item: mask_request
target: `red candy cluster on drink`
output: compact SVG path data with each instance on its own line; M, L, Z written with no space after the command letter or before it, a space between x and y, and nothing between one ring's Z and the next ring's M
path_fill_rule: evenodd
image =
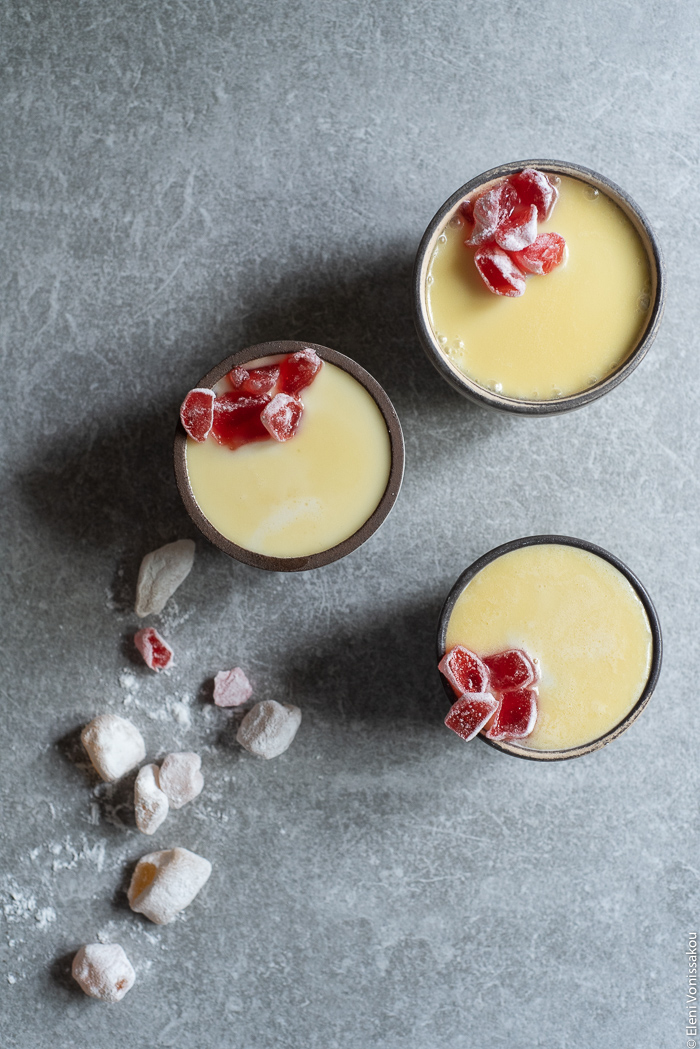
M211 389L198 388L190 391L181 406L180 416L186 434L201 443L211 434L217 442L234 450L248 443L273 439L279 442L286 442L295 436L300 424L304 407L299 394L313 382L323 363L313 349L306 348L272 364L256 368L235 367L226 375L230 390L218 395Z
M538 671L535 661L523 650L512 649L481 657L458 644L445 653L438 667L458 697L445 719L445 724L464 739L470 740L482 730L487 738L495 740L511 740L525 738L533 731L537 717Z
M549 218L558 198L558 189L544 173L533 169L526 169L504 179L481 194L466 201L460 207L462 218L472 229L464 244L475 248L475 265L485 285L494 294L516 298L525 292L527 274L546 275L563 261L566 249L565 240L558 234L553 232L538 234L538 223Z

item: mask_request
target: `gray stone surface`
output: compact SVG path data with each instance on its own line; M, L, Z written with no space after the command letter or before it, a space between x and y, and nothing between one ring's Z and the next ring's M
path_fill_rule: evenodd
M698 486L698 20L695 5L591 0L587 3L369 2L255 4L217 0L7 0L0 15L2 88L1 137L3 456L3 671L1 1037L3 1048L164 1046L236 1049L608 1049L669 1049L684 1045L687 937L699 919L697 858ZM543 422L501 417L471 407L437 378L418 347L410 319L409 268L423 228L442 201L469 177L501 161L540 155L578 161L618 181L638 200L660 235L668 263L669 299L662 331L647 360L617 392L579 413ZM400 501L379 534L345 561L304 576L267 575L232 562L197 536L176 496L170 442L182 393L229 351L272 336L304 338L336 347L368 366L392 396L406 431L407 471ZM508 538L542 530L580 535L616 552L642 577L658 605L667 646L660 686L647 711L625 736L599 754L550 767L505 758L480 743L464 747L440 725L445 706L432 655L437 612L452 582L474 557ZM83 765L76 735L89 718L110 711L132 718L146 737L149 760L177 748L203 755L205 792L146 840L134 826L128 786L99 785ZM155 623L176 648L176 669L157 678L135 658L133 598L140 557L154 547L187 535L197 540L196 567ZM235 744L235 714L212 707L209 682L217 670L237 664L247 669L259 697L291 702L303 709L302 727L290 750L274 762L257 761ZM127 910L125 888L139 854L178 844L212 861L212 879L179 921L160 929ZM137 984L121 1004L109 1007L85 998L69 977L70 958L80 944L100 937L122 943L137 971Z

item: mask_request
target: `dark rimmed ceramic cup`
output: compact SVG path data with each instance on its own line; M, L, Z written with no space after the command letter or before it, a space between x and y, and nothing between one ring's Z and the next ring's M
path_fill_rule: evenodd
M479 736L485 743L504 753L525 759L550 762L578 757L600 749L616 738L634 722L651 698L659 676L662 659L662 641L660 623L654 606L642 583L620 559L594 544L582 539L555 535L537 535L514 540L493 549L475 561L459 578L451 590L440 613L437 638L438 663L446 653L445 643L449 621L456 602L468 583L485 567L505 554L528 546L549 545L568 545L598 556L612 565L628 580L642 603L648 619L652 637L652 655L650 669L646 684L637 702L627 715L606 734L582 745L564 750L534 750L519 746L515 742L495 741ZM447 680L440 675L450 706L455 702L455 696Z
M580 165L552 160L525 160L506 164L482 173L458 189L441 207L428 225L417 252L413 275L414 321L420 341L428 357L442 377L463 396L484 406L500 411L531 416L553 415L580 408L617 387L637 366L646 354L656 336L663 313L665 301L665 269L658 241L644 214L628 194L609 179ZM426 283L430 261L440 233L468 195L525 168L534 168L556 176L567 176L584 182L607 195L621 208L637 232L647 253L651 277L651 306L648 321L629 354L614 371L590 387L576 393L551 399L531 400L507 397L480 385L451 363L439 345L430 323L427 306Z
M324 360L349 373L371 396L377 405L385 422L390 440L391 462L389 477L385 490L375 510L359 529L348 538L332 547L307 556L279 557L264 555L237 545L219 532L202 512L194 496L188 476L186 452L187 439L182 423L178 423L174 447L174 461L177 486L189 515L205 536L228 555L242 562L265 570L295 572L317 568L331 563L349 554L360 546L379 528L390 512L399 494L404 470L404 443L400 422L389 398L377 381L355 361L335 350L308 342L286 341L275 341L248 347L222 361L200 380L198 387L214 387L232 368L264 358L291 354L310 347Z

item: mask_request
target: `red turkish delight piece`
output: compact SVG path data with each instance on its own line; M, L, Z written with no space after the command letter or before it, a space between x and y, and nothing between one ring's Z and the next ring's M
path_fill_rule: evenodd
M270 435L279 442L285 442L291 439L297 432L303 412L303 405L297 398L285 393L277 393L262 412L260 418L262 424Z
M490 291L495 294L511 297L521 296L525 292L526 282L524 275L508 254L500 248L493 244L487 244L477 249L475 256L475 264L482 279Z
M537 691L528 687L515 690L510 690L502 693L500 706L485 734L490 739L497 740L525 738L533 731L537 717Z
M180 417L184 428L187 434L196 441L201 442L205 441L212 428L213 420L213 407L215 396L213 389L203 388L195 388L188 393L180 408Z
M533 205L517 207L509 217L502 221L495 232L494 238L497 244L505 250L511 252L520 251L533 243L537 236L537 208Z
M523 650L508 650L488 656L483 656L483 661L489 671L490 687L498 692L527 687L536 681L538 675L536 665Z
M154 628L148 627L138 631L135 635L134 642L144 661L149 668L155 671L159 671L165 669L171 665L173 657L173 651L165 641Z
M536 206L539 221L545 221L550 216L558 198L559 193L557 188L544 173L535 169L526 169L512 176L508 180L523 204Z
M459 695L466 693L485 693L489 684L489 673L487 668L479 657L474 653L462 646L458 645L445 653L438 666L439 671L446 677L455 692Z
M445 719L445 724L462 738L467 741L471 740L487 723L498 707L498 702L490 693L468 693L463 695L454 703Z
M297 393L311 384L320 370L323 362L313 349L306 348L288 356L280 363L280 389L283 393L292 395Z
M518 203L517 193L507 181L503 181L479 196L473 203L473 214L474 228L466 243L472 245L478 245L493 240L497 230L510 216Z
M566 250L566 242L558 233L551 232L540 234L525 250L513 252L512 258L520 269L525 272L540 275L546 275L563 261Z
M245 395L259 395L269 393L275 385L279 377L280 370L278 366L271 365L253 369L247 369L243 367L237 367L228 372L228 378L235 390Z
M260 414L270 398L263 395L255 397L242 395L237 392L230 392L217 397L214 403L214 417L212 434L219 443L234 450L247 443L269 439L269 433L261 421Z

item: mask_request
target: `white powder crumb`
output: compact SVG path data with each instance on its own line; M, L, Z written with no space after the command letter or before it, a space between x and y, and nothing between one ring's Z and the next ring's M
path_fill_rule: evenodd
M187 705L182 702L176 702L172 704L171 711L174 720L180 725L185 728L190 728L192 723L191 718L190 711Z
M16 978L13 974L8 974L7 976L7 980L8 984L12 984L11 985L16 983Z
M134 674L128 669L121 670L119 677L119 684L121 688L129 692L132 692L138 690L140 683Z
M90 846L85 835L82 835L82 845L76 846L67 837L63 843L55 843L48 846L49 850L56 858L52 862L52 869L54 873L64 870L76 870L81 860L87 860L93 863L99 872L103 870L105 859L105 839L98 840L94 845ZM66 856L61 858L61 853L65 850Z
M92 825L97 826L100 822L100 807L98 803L92 802L90 806L90 812L88 816L88 822Z
M56 912L53 907L45 907L38 911L34 916L39 928L44 930L51 923L55 922L57 917Z
M114 921L110 921L97 932L97 940L101 943L108 943L114 940L119 927L117 922Z
M3 905L3 912L8 921L18 921L29 918L36 909L36 900L33 895L24 893L18 889L14 889L9 891L10 901Z

